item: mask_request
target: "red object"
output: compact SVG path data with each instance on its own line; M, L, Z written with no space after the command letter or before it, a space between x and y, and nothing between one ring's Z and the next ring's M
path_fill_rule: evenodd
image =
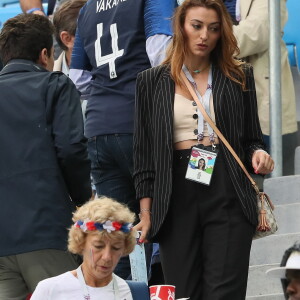
M196 150L192 150L191 156L192 155L194 157L198 157L200 155L198 151Z
M150 291L150 299L153 300L175 300L175 286L171 285L154 285L156 286L151 286L149 287Z
M96 228L94 222L90 221L92 222L87 222L86 225L87 229L91 231L96 230Z
M30 300L30 299L32 295L33 294L28 294L25 300Z
M121 223L114 221L116 222L112 222L112 225L117 231L121 229L122 225Z

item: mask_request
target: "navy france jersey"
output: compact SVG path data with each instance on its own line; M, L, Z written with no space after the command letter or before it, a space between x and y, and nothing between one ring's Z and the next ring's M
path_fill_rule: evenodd
M81 9L78 20L78 25L72 57L71 69L90 70L93 77L91 85L86 114L85 134L88 138L98 135L120 133L133 133L133 128L135 93L135 82L138 73L150 67L150 63L146 51L146 41L144 27L144 8L147 0L88 0L87 4Z

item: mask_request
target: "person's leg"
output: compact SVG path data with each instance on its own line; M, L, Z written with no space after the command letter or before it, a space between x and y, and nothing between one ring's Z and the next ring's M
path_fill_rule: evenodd
M138 213L139 211L139 204L136 200L136 196L133 177L133 134L114 134L114 140L116 144L116 150L115 155L116 153L115 159L117 162L121 171L122 177L119 178L118 188L113 190L112 193L114 193L115 197L119 201L128 205L133 212Z
M107 196L115 199L119 202L127 204L132 209L136 210L135 203L135 190L132 176L133 172L133 157L132 138L132 134L120 135L108 135L98 136L89 140L88 146L89 154L92 165L92 174L97 191L98 196Z
M203 244L203 260L204 264L203 275L203 295L202 299L221 300L228 300L232 299L239 300L244 300L246 293L250 251L253 232L253 227L242 219L232 210L228 217L229 219L227 223L220 220L214 224L210 224L205 231Z
M224 162L219 160L214 174L217 181L212 182L212 191L210 199L204 206L202 219L206 221L203 224L203 242L202 246L203 272L203 293L201 299L220 300L245 300L247 283L250 250L254 231L254 226L250 224L243 213L235 191L227 172Z
M29 293L30 292L28 288L26 283L23 278L18 265L17 259L15 255L12 256L0 257L0 299L11 300L9 299L20 300L24 300Z
M132 174L133 174L133 145L132 134L116 134L114 135L108 135L98 136L89 140L88 146L89 154L92 164L92 174L98 197L99 196L105 196L113 198L117 201L129 205L127 206L136 213L139 205L135 199L135 192ZM121 258L119 263L115 269L115 273L122 278L125 279L129 278L131 272L130 269L130 265L128 256Z
M20 271L28 288L30 292L33 292L40 280L59 275L68 271L76 269L79 265L76 256L66 251L51 249L43 249L45 250L40 250L17 255L17 259Z
M153 243L152 253L151 254L150 266L149 283L148 281L149 286L154 285L164 284L164 278L161 264L160 255L159 244L157 243Z
M176 151L173 167L173 188L168 213L163 225L159 233L158 238L160 246L160 252L162 267L166 284L175 285L176 287L175 293L177 298L189 298L192 300L200 300L201 294L201 282L202 266L200 248L201 250L201 229L197 201L197 197L199 200L199 195L197 195L197 188L199 184L184 179L187 167L187 160L180 159L182 152L182 157L186 157L190 151Z
M184 179L187 163L183 161L181 175L175 173L173 184L173 191L168 214L166 220L158 237L160 244L162 265L167 284L174 284L176 288L176 298L190 297L191 300L233 300L245 299L247 280L249 257L254 228L246 219L242 211L233 186L226 170L225 163L218 156L210 187Z
M282 135L282 139L283 149L282 148L283 154L283 176L294 175L295 173L294 158L295 154L295 150L298 144L297 143L297 132L289 134Z
M28 294L33 292L38 282L44 279L58 275L77 268L79 264L76 259L71 253L60 250L50 249L41 250L0 258L0 299L11 300L9 299L18 300L24 300Z

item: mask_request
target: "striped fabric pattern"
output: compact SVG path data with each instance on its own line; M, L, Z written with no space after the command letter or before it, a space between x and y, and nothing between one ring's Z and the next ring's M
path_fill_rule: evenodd
M163 65L144 71L137 76L136 95L134 145L134 179L138 200L144 197L152 197L152 226L149 236L154 242L157 234L165 218L168 209L172 188L173 135L173 110L175 90L175 85L169 74L169 66ZM253 152L257 149L264 149L261 130L257 113L255 86L252 67L245 66L244 70L247 80L247 90L243 92L241 86L228 79L217 67L213 65L213 98L216 117L216 124L226 138L242 160L251 171L251 159ZM221 143L220 152L225 158L229 174L234 186L241 204L244 214L253 225L257 225L257 204L255 192L242 170L225 146Z
M236 0L224 0L224 4L226 7L233 21L236 21Z

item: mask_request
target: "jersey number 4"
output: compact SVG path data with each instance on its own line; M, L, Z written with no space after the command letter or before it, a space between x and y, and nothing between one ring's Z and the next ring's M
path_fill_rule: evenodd
M97 23L97 39L95 42L95 55L97 67L98 67L102 65L109 64L109 68L110 78L112 79L117 77L115 65L115 60L119 57L121 57L124 53L124 49L119 50L118 47L118 37L117 24L115 23L110 25L111 43L112 49L112 53L104 56L102 56L101 45L101 38L103 34L103 23L99 23L98 25Z

